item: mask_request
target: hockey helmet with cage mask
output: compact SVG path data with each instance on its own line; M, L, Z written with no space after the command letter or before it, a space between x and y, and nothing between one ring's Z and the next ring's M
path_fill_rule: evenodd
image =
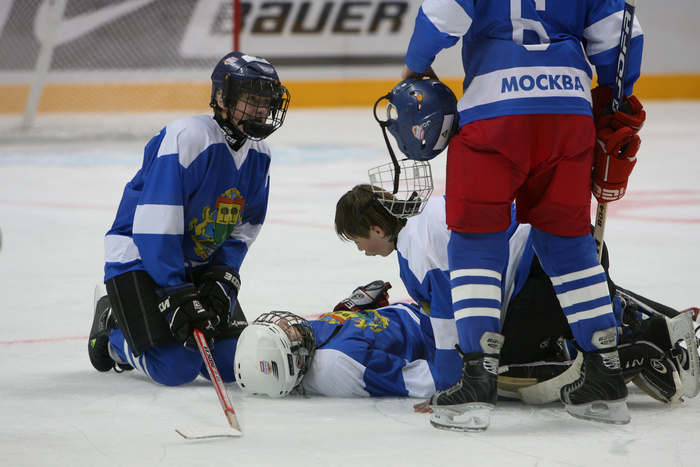
M211 107L217 110L217 104L221 104L227 113L226 125L239 140L251 139L252 140L263 140L283 125L290 99L289 91L281 84L275 68L265 59L240 52L232 52L223 57L216 65L211 76L212 84Z
M457 99L448 86L436 79L417 80L411 78L403 81L396 85L389 94L381 97L375 104L374 111L375 119L394 136L401 152L409 159L421 161L429 161L444 151L452 135L456 133L459 127L459 115L457 109ZM387 121L381 121L377 116L377 105L384 99L388 99L387 110Z
M311 362L316 346L313 328L307 320L289 312L274 311L262 315L244 329L239 338L234 359L234 368L237 383L243 392L250 395L267 395L274 398L284 397L300 384Z
M419 214L433 191L433 180L429 162L446 148L449 141L459 128L459 117L457 109L457 99L450 89L439 80L433 79L422 80L406 79L395 86L390 93L378 99L374 107L374 115L382 130L384 139L393 163L376 167L369 170L370 183L375 191L375 197L390 213L399 218L407 218ZM408 158L398 161L387 135L387 128L394 137L400 150ZM387 111L387 120L383 121L377 116L377 107L383 99L388 100Z

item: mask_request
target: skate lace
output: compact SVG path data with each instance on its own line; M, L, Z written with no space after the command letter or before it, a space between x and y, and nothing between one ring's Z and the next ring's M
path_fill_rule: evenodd
M496 375L498 375L498 371L499 363L498 359L497 359L490 357L485 357L484 360L484 368L490 373Z
M603 364L607 369L611 369L613 370L621 368L619 355L620 354L616 353L611 355L609 354L601 354Z

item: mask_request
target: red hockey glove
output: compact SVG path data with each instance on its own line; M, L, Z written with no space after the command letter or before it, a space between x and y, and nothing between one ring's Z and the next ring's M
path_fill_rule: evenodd
M596 138L602 142L605 152L612 154L618 154L623 151L623 147L630 143L633 138L643 126L646 116L643 106L635 96L624 97L619 110L613 114L611 109L612 91L610 87L602 85L592 90L593 108L593 113L596 130Z
M363 286L357 287L349 297L341 301L334 309L334 311L360 311L370 309L374 309L389 305L389 296L388 291L391 287L391 283L377 280Z
M633 96L628 97L621 103L621 110L611 113L612 89L607 86L599 86L592 90L593 104L593 111L596 130L596 141L592 192L600 204L617 200L623 197L625 193L629 177L636 162L636 156L642 141L637 134L642 127L646 118L646 113L638 99Z
M624 196L630 175L637 161L636 154L641 144L641 141L638 135L634 135L630 142L624 147L619 155L615 155L605 152L603 144L600 140L596 140L592 191L597 201L601 204L621 199Z

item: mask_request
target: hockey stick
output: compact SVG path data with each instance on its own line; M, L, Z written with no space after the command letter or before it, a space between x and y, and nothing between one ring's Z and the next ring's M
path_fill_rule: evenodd
M625 0L620 41L620 49L618 57L616 78L613 90L612 109L613 113L619 110L622 100L624 89L624 84L627 71L627 61L636 7L636 0ZM602 260L604 234L607 215L607 203L598 203L594 229L593 232L597 247L598 260Z
M199 427L195 427L188 429L180 429L176 430L180 435L187 439L201 439L219 437L241 437L242 433L234 410L228 394L217 368L206 339L200 330L194 329L194 336L203 359L217 394L222 407L229 423L231 430L224 430L217 428Z

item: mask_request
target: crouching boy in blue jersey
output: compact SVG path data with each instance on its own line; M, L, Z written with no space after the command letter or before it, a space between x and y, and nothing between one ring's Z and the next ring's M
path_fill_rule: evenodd
M170 123L146 145L142 167L126 186L114 223L105 238L105 282L107 294L96 292L96 306L88 347L91 364L99 371L137 369L159 383L173 386L191 382L202 372L203 363L193 338L193 329L199 329L209 341L217 341L212 353L225 381L233 381L233 356L238 336L247 323L237 299L240 284L239 270L249 248L258 235L266 216L269 194L270 148L264 140L283 124L290 98L274 67L266 59L232 51L216 64L211 76L212 88L210 105L215 113L179 119Z

